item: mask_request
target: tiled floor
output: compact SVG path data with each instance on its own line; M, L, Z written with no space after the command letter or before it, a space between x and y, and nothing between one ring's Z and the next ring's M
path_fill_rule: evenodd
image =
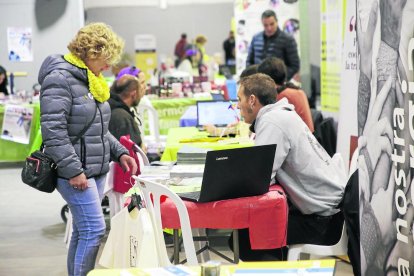
M20 168L0 168L0 275L25 275L54 276L67 275L66 270L66 256L67 250L63 241L65 226L60 216L60 212L62 207L65 203L57 192L49 194L39 192L23 184L20 179ZM351 266L345 262L339 261L337 266L336 275L353 275ZM211 253L213 259L221 260ZM227 250L227 254L231 256L231 252Z

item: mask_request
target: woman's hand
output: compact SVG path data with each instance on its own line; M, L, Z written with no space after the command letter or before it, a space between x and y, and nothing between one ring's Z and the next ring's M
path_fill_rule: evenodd
M84 190L88 188L88 182L85 174L83 173L82 173L79 175L69 179L69 184L75 189Z
M121 156L119 162L124 172L129 172L132 174L130 175L135 175L135 174L137 170L137 165L134 159L128 155L125 154Z

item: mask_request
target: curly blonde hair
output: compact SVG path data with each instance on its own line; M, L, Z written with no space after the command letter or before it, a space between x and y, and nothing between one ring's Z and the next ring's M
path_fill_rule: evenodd
M198 35L195 40L196 43L199 44L203 45L204 44L207 42L207 38L203 35Z
M71 53L75 55L84 61L87 59L96 59L103 58L109 65L116 64L120 60L124 45L124 41L113 31L111 27L103 23L90 23L79 30L77 34L69 44L67 47Z

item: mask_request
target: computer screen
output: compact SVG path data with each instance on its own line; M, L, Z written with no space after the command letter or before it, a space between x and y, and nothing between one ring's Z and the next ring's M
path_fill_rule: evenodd
M225 126L231 123L234 123L238 121L240 117L240 112L235 105L235 104L229 101L197 101L197 125L200 126L212 124L218 126Z
M237 84L235 80L226 80L226 85L228 93L228 98L231 100L236 101L238 100L237 95Z

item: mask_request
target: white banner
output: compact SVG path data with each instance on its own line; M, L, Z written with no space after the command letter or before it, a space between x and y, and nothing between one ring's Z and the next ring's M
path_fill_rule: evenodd
M351 111L357 109L358 85L357 74L357 56L356 33L356 0L346 0L346 4L345 24L343 24L344 29L344 41L342 53L341 79L340 90L340 106L338 122L338 131L337 152L340 152L346 164L348 164L354 151L357 147L357 139L358 135L357 126L357 112Z
M414 153L414 95L413 69L414 47L414 1L400 0L358 0L357 5L357 31L359 55L358 105L359 159L361 253L361 265L362 275L409 275L414 273L414 249L413 245L414 195L413 183Z
M8 27L7 29L8 49L9 61L26 62L33 61L32 37L32 29L28 27L27 28L23 27Z
M291 1L292 3L288 3L289 1L273 1L251 0L247 1L243 0L236 0L235 3L236 38L236 66L237 74L239 74L245 69L250 42L255 34L263 30L261 19L261 16L264 11L269 9L274 10L277 16L279 27L282 30L292 35L295 39L298 46L298 53L300 53L299 28L299 4L295 1Z
M5 108L1 137L3 139L13 141L19 143L25 144L29 144L30 140L30 134L33 115L33 107L26 107L15 105L6 105Z

